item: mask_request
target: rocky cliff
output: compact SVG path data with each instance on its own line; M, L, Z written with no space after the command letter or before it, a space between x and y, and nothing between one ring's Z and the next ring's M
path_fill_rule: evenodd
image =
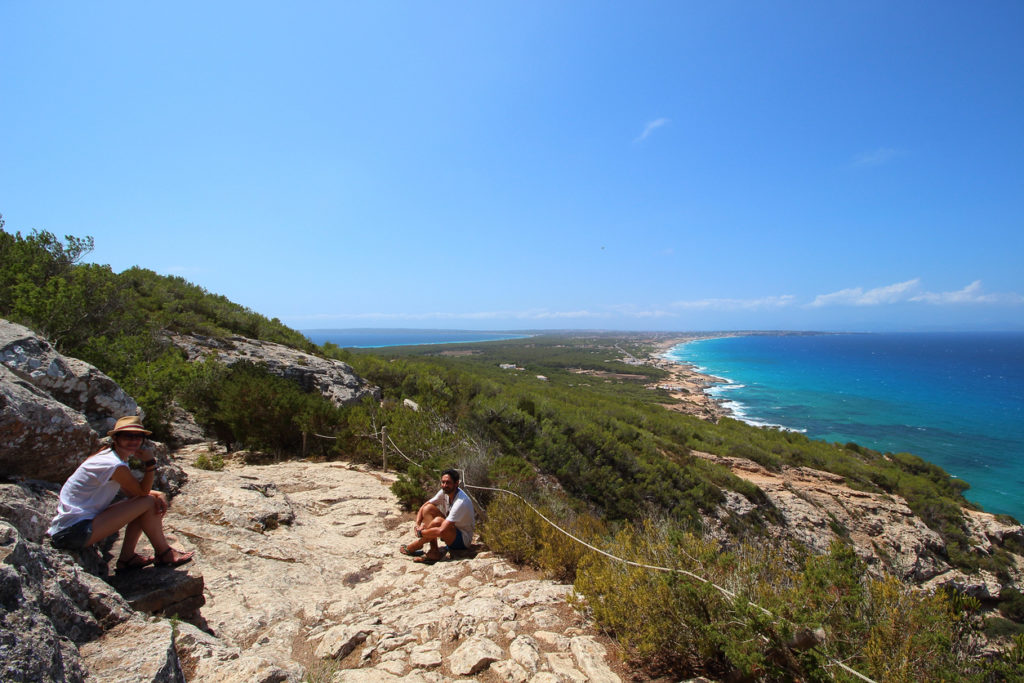
M168 339L186 353L190 360L195 361L210 356L227 365L243 361L265 364L269 371L294 381L308 391L316 391L337 405L357 402L367 396L380 397L380 390L359 377L348 364L335 360L327 359L279 344L235 336L219 339L195 335L167 334Z
M949 585L985 601L999 600L1002 586L1024 586L1024 557L1010 552L1014 565L1006 568L1008 579L1000 579L986 570L968 574L949 565L944 539L912 512L905 500L896 495L864 492L847 486L842 476L809 468L783 466L779 472L773 472L748 459L718 456L694 451L694 455L727 466L736 475L758 486L779 513L780 521L765 523L765 534L781 540L795 541L817 552L826 552L831 542L838 538L850 543L874 575L891 574L928 588ZM965 510L965 520L973 552L986 556L1009 541L1024 542L1024 526L1004 523L993 514ZM743 496L727 491L726 502L717 519L709 520L715 533L723 539L727 537L726 522L730 515L744 516L754 513L754 506Z

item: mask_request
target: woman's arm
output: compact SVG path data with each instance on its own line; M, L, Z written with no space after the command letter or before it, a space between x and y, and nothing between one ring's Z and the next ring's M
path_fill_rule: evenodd
M153 468L146 470L141 483L131 474L131 470L127 466L115 468L111 478L119 484L122 490L128 497L135 498L148 495L156 498L158 514L163 514L168 508L166 497L160 492L151 490L155 474Z

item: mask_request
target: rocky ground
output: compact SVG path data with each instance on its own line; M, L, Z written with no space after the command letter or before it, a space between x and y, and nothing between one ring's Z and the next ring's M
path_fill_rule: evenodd
M796 541L822 554L838 538L850 543L873 575L891 574L926 588L948 585L984 601L1000 599L1002 582L992 573L982 570L970 575L950 566L946 558L945 543L940 535L927 527L900 496L862 491L848 487L841 475L803 467L782 466L776 473L749 459L719 456L693 450L694 455L726 466L737 476L754 484L764 493L781 517L780 523L765 522L765 533L781 541ZM1006 523L991 513L964 510L973 550L980 555L990 554L993 547L1011 538L1018 542L1024 541L1024 526ZM744 515L752 513L755 505L739 494L726 491L726 503L720 510L719 518L722 523L727 515ZM1008 553L1015 565L1005 568L1014 585L1024 584L1024 556ZM724 541L729 535L723 524L714 532Z
M470 678L495 681L619 681L622 668L614 648L565 602L571 589L512 566L482 548L427 566L398 553L399 545L412 539L412 514L402 512L390 490L391 476L341 463L290 462L243 466L233 459L220 473L196 469L192 463L208 446L196 444L171 456L189 477L165 521L179 547L198 550L196 561L174 571L202 576L205 586L200 621L212 634L181 624L176 642L184 676L188 681L443 681ZM169 570L148 568L137 572L132 581ZM92 648L102 653L106 636Z

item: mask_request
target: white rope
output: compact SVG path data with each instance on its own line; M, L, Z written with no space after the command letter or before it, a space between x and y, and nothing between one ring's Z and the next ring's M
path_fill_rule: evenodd
M405 459L410 463L420 468L424 468L422 464L414 461L404 454L398 446L394 442L389 435L385 433L387 439L395 450ZM478 500L467 491L465 492L469 495L472 501L483 511L483 507ZM437 474L437 471L432 468L425 468L430 470ZM464 482L461 487L465 488L468 486ZM480 488L478 487L469 487L472 488Z
M562 528L547 517L522 496L516 493L505 489L470 485L463 482L462 487L467 488L505 493L520 499L535 513L551 526L574 541L612 560L634 567L667 573L675 573L684 575L712 587L734 601L741 597L705 578L684 569L663 567L655 565L650 565L621 558L588 543ZM822 653L830 662L867 683L878 683L872 679L867 677L825 653ZM772 619L785 622L796 629L796 624L774 614L765 608L751 601L747 601L749 605L753 606ZM403 453L394 442L389 435L386 435L388 441L399 454L410 463L418 467L425 468L422 464L414 461Z

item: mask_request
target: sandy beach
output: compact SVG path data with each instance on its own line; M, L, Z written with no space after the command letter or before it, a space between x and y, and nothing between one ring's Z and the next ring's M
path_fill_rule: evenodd
M729 411L707 392L707 389L722 382L715 378L697 371L692 364L671 360L664 356L674 346L696 340L732 336L724 334L703 334L685 335L658 342L656 349L644 362L667 372L670 376L654 385L660 389L667 390L672 397L681 403L663 404L667 409L693 415L707 420L716 421L721 417L729 415Z

